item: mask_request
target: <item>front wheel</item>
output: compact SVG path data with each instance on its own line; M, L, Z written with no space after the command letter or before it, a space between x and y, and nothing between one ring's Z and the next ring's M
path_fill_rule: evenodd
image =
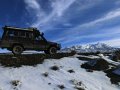
M23 47L19 45L15 45L14 47L13 45L12 53L18 55L22 53L23 51Z
M47 54L56 54L57 52L57 48L55 47L51 47L46 51L44 52Z

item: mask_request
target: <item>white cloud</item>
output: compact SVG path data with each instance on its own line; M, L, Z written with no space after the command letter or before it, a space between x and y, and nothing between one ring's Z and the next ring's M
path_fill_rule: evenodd
M57 16L62 16L65 11L77 0L54 0L54 2L52 2L53 11L56 15L57 13Z
M100 42L105 43L111 46L116 47L120 47L120 38L116 39L114 39L103 41Z
M24 0L27 5L27 7L31 8L35 10L37 9L38 11L40 8L40 6L37 1L39 0Z
M37 16L33 16L33 17L37 17L37 21L35 22L33 22L32 26L38 27L44 25L51 24L51 21L55 20L57 18L61 17L66 10L71 6L69 5L71 5L77 0L51 0L51 4L52 10L50 14L45 14L45 13L42 9L40 5L40 3L38 3L38 0L25 0L25 3L28 5L26 7L29 9L27 10L31 12L29 13L34 12L30 10L33 9L36 11L35 14Z
M76 4L79 6L78 9L79 10L83 10L88 9L98 4L99 4L105 0L76 0Z
M88 22L84 24L82 24L70 29L68 33L68 31L66 32L64 32L64 37L66 35L70 35L71 34L75 36L76 34L76 38L80 39L82 37L80 36L79 38L78 36L79 32L85 32L86 29L88 31L92 26L94 30L97 26L98 27L99 24L104 25L106 24L104 22L108 21L107 22L110 20L114 20L116 18L120 17L120 8L109 12L105 15L100 18L90 22ZM109 35L109 31L112 35L112 31L114 33L119 33L120 32L119 27L115 27L108 30L104 30L107 31L108 34L105 35ZM89 37L89 35L86 36L81 36L83 37ZM93 35L91 36L95 36L97 35Z
M115 2L116 5L120 5L120 0L116 0L116 4Z
M57 20L57 22L59 18L62 17L62 16L64 13L76 0L51 0L52 11L51 12L48 16L47 14L46 17L45 17L41 20L37 19L39 20L32 25L38 27L42 25L44 25L42 26L49 24L51 25L49 26L53 26L51 24L52 21ZM52 22L52 24L53 24L53 23Z
M61 42L64 44L66 44L76 41L80 41L81 39L85 39L85 40L89 39L98 38L103 38L104 39L110 37L111 38L117 36L119 33L120 35L120 26L116 27L114 27L110 29L102 29L103 32L99 33L92 34L88 35L89 34L79 35L75 35L74 33L66 35L61 36L61 38L59 39L54 40L54 41ZM114 32L113 33L113 31L114 31ZM99 42L99 41L98 40L98 42Z
M120 48L120 38L114 38L116 39L104 40L96 42L91 42L91 44L94 44L99 42L100 43L104 43L108 45L113 47L117 47Z
M90 44L103 43L104 43L112 47L120 48L120 38L115 38L117 39L113 39L100 41L88 43L83 44L85 45Z
M76 4L79 10L79 11L85 9L86 9L95 5L101 2L102 1L104 0L84 0L86 1L78 0L80 1L76 0L49 0L51 1L51 5L52 9L50 13L48 14L44 13L47 11L42 10L40 3L37 2L40 0L25 0L25 3L28 5L25 7L29 8L28 10L31 14L34 10L36 11L33 17L33 18L36 17L36 21L34 22L33 22L32 26L38 27L38 29L41 25L42 26L46 28L54 26L54 24L55 24L58 22L63 21L67 18L68 18L70 17L61 18L64 14L65 16L65 14L67 10L72 11L68 8L71 8L69 7L75 3L78 3ZM34 9L33 11L30 9ZM52 23L55 21L56 23ZM72 13L71 15L73 15Z
M105 24L102 22L108 21L115 18L120 17L120 8L109 12L105 15L100 18L90 22L88 22L84 24L80 25L77 27L75 28L77 29L83 27L88 27L95 26L101 24Z
M41 7L41 6L38 1L40 0L24 0L25 4L26 4L26 8L30 15L33 15L33 18L36 18L37 21L41 21L45 16L46 18L46 14ZM34 23L35 22L31 23L34 24ZM35 25L30 25L33 26Z

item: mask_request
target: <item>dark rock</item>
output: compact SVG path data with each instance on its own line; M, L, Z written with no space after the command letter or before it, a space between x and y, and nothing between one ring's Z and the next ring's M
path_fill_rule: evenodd
M105 71L103 71L107 74L105 75L109 77L112 84L114 84L119 85L120 81L120 75L115 74L113 71L114 71L118 68L113 68L115 69L110 69Z
M14 68L19 67L21 67L23 65L36 66L38 64L42 64L44 61L44 59L52 59L50 58L55 59L59 59L65 57L72 56L75 54L73 53L59 53L55 54L51 54L53 55L47 54L24 54L20 55L6 54L0 54L0 64L6 67L16 67Z
M93 72L93 70L91 69L86 69L87 72Z
M80 60L87 61L94 60L96 60L88 57L84 57L80 56L81 57L76 57Z
M48 77L49 73L48 75L48 72L46 72L42 74L44 75L42 76Z
M103 70L103 71L107 69L108 69L110 64L106 61L104 59L100 59L98 60L93 60L88 62L81 65L81 67L86 69L99 70L97 71Z
M67 71L70 73L74 73L76 72L72 69Z
M86 90L84 88L78 87L74 87L78 90Z
M21 82L18 80L14 80L10 82L13 86L18 86Z
M66 87L63 85L59 85L58 86L60 89L64 89Z
M48 83L48 85L51 85L51 83Z
M56 66L52 66L50 69L55 71L59 70L59 67L55 65Z

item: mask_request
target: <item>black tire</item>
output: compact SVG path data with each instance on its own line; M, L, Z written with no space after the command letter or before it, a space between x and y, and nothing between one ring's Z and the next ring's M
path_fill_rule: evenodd
M22 53L23 51L23 47L19 45L14 45L12 49L12 53L16 55L18 55Z
M57 52L57 48L55 47L50 47L48 51L49 54L56 54Z

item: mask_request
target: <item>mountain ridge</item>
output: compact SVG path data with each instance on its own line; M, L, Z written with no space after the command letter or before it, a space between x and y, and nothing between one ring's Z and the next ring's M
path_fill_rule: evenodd
M69 52L74 51L83 53L94 52L112 52L118 49L114 47L112 47L104 43L95 43L97 44L93 44L81 45L77 45L63 48L61 51L64 52Z

